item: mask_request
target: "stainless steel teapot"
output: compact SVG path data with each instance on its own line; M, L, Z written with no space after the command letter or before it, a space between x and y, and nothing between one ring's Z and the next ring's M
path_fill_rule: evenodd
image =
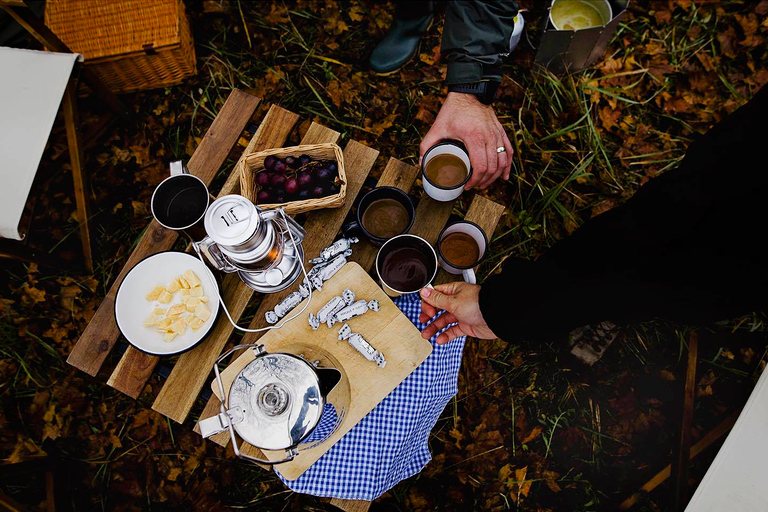
M304 253L301 243L305 235L305 230L281 209L261 210L245 197L233 194L224 196L213 202L206 211L204 222L207 237L194 245L217 270L229 273L237 272L240 278L251 288L262 293L275 293L288 287L300 276Z
M310 448L322 442L337 430L349 407L349 383L340 369L320 367L320 359L310 363L302 354L282 353L267 353L263 345L252 344L237 346L223 354L214 365L214 372L222 400L220 414L200 421L201 435L206 438L229 429L235 453L238 457L258 463L272 465L292 461L299 453L299 449ZM237 374L227 394L217 365L231 354L242 349L251 349L255 357ZM283 460L274 461L252 457L240 451L235 433L247 443L264 450L286 450ZM328 362L339 365L330 355L318 349L306 347L310 352Z

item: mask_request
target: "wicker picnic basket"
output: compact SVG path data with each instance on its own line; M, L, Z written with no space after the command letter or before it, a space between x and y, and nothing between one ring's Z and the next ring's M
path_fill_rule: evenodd
M241 194L256 204L257 188L255 178L256 174L265 170L264 165L265 158L270 155L280 158L291 156L298 157L302 155L307 155L317 160L332 160L336 162L340 181L339 192L336 194L318 198L291 201L278 204L257 204L258 208L269 209L282 206L287 214L295 214L323 208L338 208L344 204L347 186L342 151L338 145L331 143L324 143L272 149L251 154L240 161L238 170L240 175L241 189Z
M177 84L196 72L195 51L189 24L182 0L47 0L45 12L45 24L73 51L83 55L86 63L111 90L118 93L162 87Z

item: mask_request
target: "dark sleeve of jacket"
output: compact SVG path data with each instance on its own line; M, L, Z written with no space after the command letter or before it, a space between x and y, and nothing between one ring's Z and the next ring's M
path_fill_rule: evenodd
M457 0L447 2L445 24L443 31L441 51L448 61L446 84L471 83L486 79L501 81L500 67L502 54L509 54L509 42L514 26L514 18L517 14L518 10L515 0Z

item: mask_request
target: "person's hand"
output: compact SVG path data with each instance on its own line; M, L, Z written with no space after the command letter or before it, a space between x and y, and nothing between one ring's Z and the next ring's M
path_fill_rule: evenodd
M440 309L446 311L421 332L424 339L429 339L442 329L450 324L457 323L459 324L449 328L437 338L436 343L441 345L461 336L468 335L480 339L493 339L497 338L485 321L480 310L479 301L480 286L466 283L462 281L437 286L433 289L423 288L420 293L422 300L422 312L420 316L420 322L425 323L435 316Z
M500 176L509 180L513 151L511 144L492 107L481 103L474 95L454 92L449 92L434 123L420 145L420 163L425 151L442 139L457 139L462 141L467 147L473 174L465 186L465 191L477 185L484 190ZM498 153L497 148L504 146L505 152Z

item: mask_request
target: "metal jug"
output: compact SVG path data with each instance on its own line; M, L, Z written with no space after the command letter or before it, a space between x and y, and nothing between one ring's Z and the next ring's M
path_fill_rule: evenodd
M233 194L220 197L208 207L204 222L207 237L195 244L196 250L204 254L209 262L218 270L229 273L237 272L240 278L251 288L262 293L274 293L289 287L299 276L304 253L301 243L305 235L305 230L281 209L261 210L245 197Z
M240 458L263 464L281 464L292 460L299 454L299 450L313 447L327 439L339 426L349 407L349 384L340 369L320 367L320 359L311 363L302 356L289 353L267 353L263 345L252 344L236 346L221 356L213 367L221 397L225 397L218 415L200 421L201 433L204 439L228 429L235 453ZM255 357L237 374L227 394L217 365L236 350L251 349ZM240 451L236 440L235 433L248 443L263 450L286 450L283 460L273 461L252 457ZM339 365L330 355L318 349L306 347L315 355L334 364ZM329 396L334 389L339 389L334 395L335 400L330 400Z

